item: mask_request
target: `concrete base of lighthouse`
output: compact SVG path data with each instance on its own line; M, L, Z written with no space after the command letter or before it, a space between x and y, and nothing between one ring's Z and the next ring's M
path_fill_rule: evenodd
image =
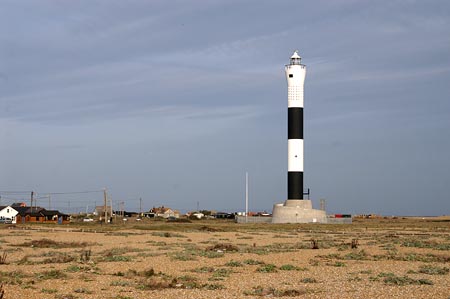
M311 200L288 200L283 203L273 205L272 223L327 223L327 219L326 212L322 210L313 209Z

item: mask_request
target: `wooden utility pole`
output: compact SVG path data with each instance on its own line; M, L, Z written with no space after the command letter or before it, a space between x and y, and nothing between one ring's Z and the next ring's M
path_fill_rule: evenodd
M111 195L110 198L110 215L111 221L112 223L113 208L113 203Z
M107 209L107 192L105 187L104 190L104 211L105 223L107 223L107 218L108 214Z
M140 203L139 216L140 218L142 215L142 198L139 199Z

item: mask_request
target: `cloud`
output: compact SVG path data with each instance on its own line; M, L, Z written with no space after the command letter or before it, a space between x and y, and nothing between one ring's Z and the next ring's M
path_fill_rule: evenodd
M424 139L434 157L422 156L422 165L432 165L432 171L422 174L440 199L446 192L444 184L433 183L446 174L437 161L447 161L448 144L438 137L448 131L450 43L449 6L446 1L331 1L308 2L288 1L176 1L106 1L25 2L3 1L0 14L0 128L2 159L1 181L13 186L18 183L53 190L55 185L72 189L91 187L93 183L110 186L118 196L125 197L130 193L186 207L200 199L216 209L239 207L241 198L239 174L248 169L255 174L254 192L259 205L267 209L285 197L286 95L284 67L294 49L299 49L308 70L305 91L306 145L311 149L305 165L316 163L307 176L319 196L330 197L341 210L353 208L355 203L371 208L379 195L366 190L373 190L372 168L381 174L402 157L401 170L391 169L389 180L382 181L387 194L395 194L391 201L405 199L419 206L425 194L410 191L407 184L421 185L421 178L413 175L420 147ZM349 182L367 187L349 190ZM442 207L446 204L436 199L432 204ZM401 176L403 182L397 183L396 176ZM383 168L377 159L383 157Z

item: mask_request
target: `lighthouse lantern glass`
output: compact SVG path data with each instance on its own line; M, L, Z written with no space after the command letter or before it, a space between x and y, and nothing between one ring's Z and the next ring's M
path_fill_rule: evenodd
M294 57L290 59L290 64L293 65L300 65L301 63L301 58Z

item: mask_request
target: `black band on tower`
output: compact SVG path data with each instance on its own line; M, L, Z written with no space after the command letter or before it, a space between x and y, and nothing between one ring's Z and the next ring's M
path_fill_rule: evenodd
M303 139L303 108L295 107L290 107L292 108L288 108L288 139Z
M288 172L288 200L302 200L303 198L303 172Z

